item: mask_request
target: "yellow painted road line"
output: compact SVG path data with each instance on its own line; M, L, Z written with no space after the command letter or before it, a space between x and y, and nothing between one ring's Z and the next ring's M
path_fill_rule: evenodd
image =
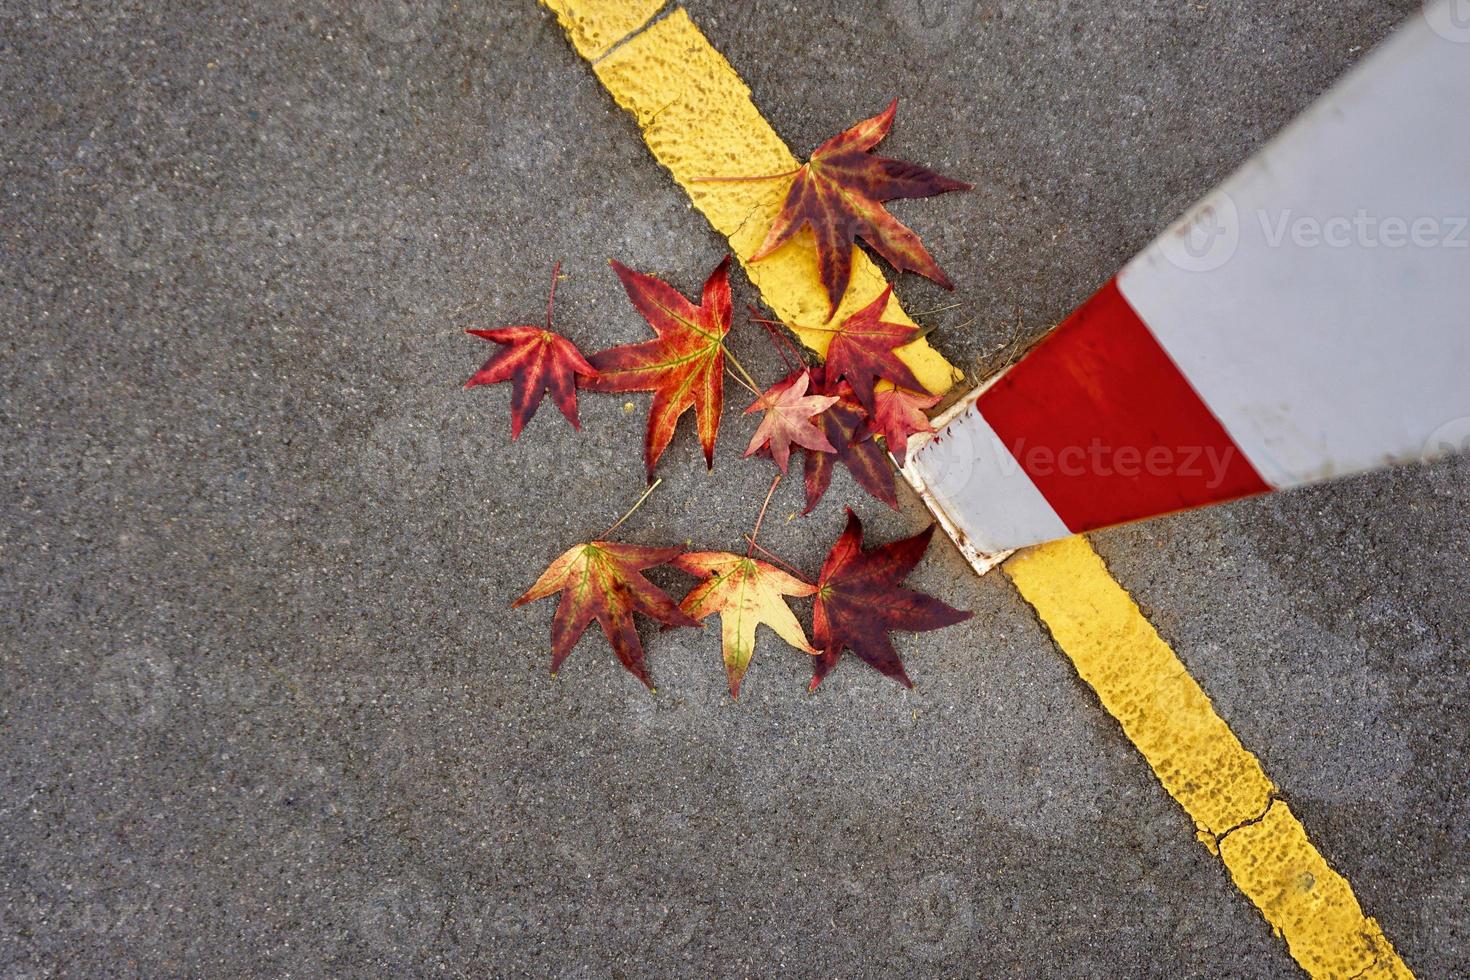
M1237 886L1260 909L1301 967L1313 977L1411 977L1376 922L1364 915L1347 881L1328 866L1265 774L1256 757L1243 747L1200 687L1083 537L1074 537L1020 552L1002 567L1072 661L1080 676L1091 686L1169 792L1195 821L1201 841L1221 857Z
M1221 857L1238 887L1261 911L1305 971L1318 978L1412 977L1375 922L1363 914L1347 882L1324 862L1252 754L1243 747L1170 647L1157 633L1083 538L1075 538L1024 551L1005 565L1006 572L1169 792L1195 820L1201 842ZM799 163L752 103L749 89L680 8L638 31L654 12L637 0L545 0L572 29L572 39L616 101L634 114L650 148L743 261L757 248L781 204L789 182L704 183L697 177L781 174ZM761 262L744 264L767 304L818 354L826 350L825 301L809 234ZM923 340L900 352L924 384L937 394L948 390L961 375ZM852 285L837 315L841 317L873 300L887 285L879 268L860 250L855 253ZM616 21L618 28L599 27L596 43L587 43L588 24L600 17ZM911 323L894 298L886 317ZM638 14L644 19L620 32Z

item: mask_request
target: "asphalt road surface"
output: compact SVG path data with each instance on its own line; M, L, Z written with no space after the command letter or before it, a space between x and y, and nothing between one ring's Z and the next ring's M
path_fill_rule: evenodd
M1291 977L1297 967L1004 577L976 578L942 539L911 581L975 616L961 626L898 640L918 689L908 692L849 658L809 697L803 658L764 639L737 704L726 694L715 631L644 632L656 697L621 670L594 629L554 681L548 674L551 603L508 609L552 557L612 523L642 491L645 396L583 396L580 436L546 404L517 444L509 444L508 388L459 389L490 350L461 329L538 320L553 260L564 262L558 322L588 352L646 335L605 263L611 257L694 291L725 250L545 11L530 0L204 3L0 0L0 442L5 516L0 534L0 977L295 975ZM952 296L911 275L899 280L906 307L934 326L933 343L977 380L1051 326L1417 8L1410 2L833 2L688 0L689 12L752 87L755 102L798 154L900 96L899 122L884 149L975 183L974 193L896 205L960 286ZM1096 534L1095 545L1281 789L1319 847L1421 978L1470 974L1469 461L1448 461ZM707 475L688 421L664 458L662 487L622 530L629 540L731 548L750 527L772 471L739 455L754 425L732 389L715 470ZM802 519L797 480L778 488L762 541L800 567L816 569L853 503L877 541L915 532L927 516L910 494L890 513L840 473L818 511ZM760 331L736 328L731 347L758 378L776 379L780 360ZM736 304L758 298L737 272Z

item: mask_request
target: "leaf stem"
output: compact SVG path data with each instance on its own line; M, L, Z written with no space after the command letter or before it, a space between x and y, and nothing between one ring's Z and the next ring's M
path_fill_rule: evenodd
M740 386L745 388L760 399L762 393L748 384L742 377L727 367L726 372L732 380L736 381Z
M730 362L738 371L743 377L751 391L759 397L761 394L761 389L759 385L729 349L722 339L721 346L723 352Z
M760 552L785 569L803 581L806 581L806 577L801 571L782 559L777 555L755 542L754 538L750 535L745 535L746 539L750 542L752 549Z
M698 183L713 183L758 182L793 176L800 172L801 166L792 170L775 174L747 176L705 177L691 178L689 182Z
M643 504L662 482L662 478L660 478L650 485L629 510L612 525L600 535L600 539L604 539L631 517Z
M561 264L559 260L554 263L550 293L548 300L547 319L546 323L548 332L552 329L554 300Z
M764 318L756 317L752 317L752 321L771 326L785 326L794 331L810 331L834 333L842 332L843 327L812 326L811 325L793 326L788 325L781 321L775 321Z
M795 359L795 364L800 367L805 365L800 353L785 335L777 331L776 327L785 325L762 317L753 304L746 304L751 321L762 325L776 346L788 370L793 368L792 362L788 356L788 348Z
M747 557L750 557L756 545L756 541L766 512L777 486L784 475L778 472L774 478L770 488L756 520L753 531L749 537L750 546L747 551Z

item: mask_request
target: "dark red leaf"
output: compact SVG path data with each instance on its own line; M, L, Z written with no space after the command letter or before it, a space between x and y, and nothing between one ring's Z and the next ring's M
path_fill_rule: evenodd
M862 523L849 508L847 526L826 559L818 579L814 606L813 641L821 652L815 660L811 689L815 689L836 664L846 648L875 669L909 687L913 686L887 633L893 629L916 632L940 629L968 619L973 613L957 610L932 597L905 588L900 585L924 555L934 530L933 525L918 535L864 551Z
M808 451L805 458L806 514L813 510L830 485L834 463L839 460L847 467L859 485L876 498L896 510L898 506L892 465L880 446L872 439L862 437L868 415L846 382L837 383L834 390L826 384L823 368L812 371L822 393L837 396L838 400L816 419L817 426L835 449L834 453Z
M780 247L804 226L811 226L815 236L820 277L830 300L829 319L835 312L850 282L854 239L861 237L897 269L915 271L949 289L953 286L913 232L888 213L881 202L903 198L919 198L971 187L915 164L874 156L870 152L890 131L898 105L896 98L883 113L859 123L822 144L798 171L781 209L761 247L751 257L751 262L763 259Z
M505 346L465 383L465 388L507 381L512 381L512 440L516 439L535 413L547 391L574 428L579 429L576 395L577 377L591 378L596 372L573 343L550 329L559 263L554 268L545 327L525 325L491 329L470 329L465 332Z
M897 357L894 349L919 337L919 331L911 327L880 320L893 289L890 285L876 300L848 317L834 333L827 352L825 368L829 379L844 378L850 383L858 399L870 414L875 411L875 383L879 380L886 380L900 387L922 390L923 386L904 362Z

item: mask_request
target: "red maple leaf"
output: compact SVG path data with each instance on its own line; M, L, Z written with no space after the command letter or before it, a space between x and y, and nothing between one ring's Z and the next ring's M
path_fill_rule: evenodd
M859 484L873 496L897 511L898 507L892 466L882 450L873 439L863 437L863 431L869 416L846 382L830 385L826 379L831 376L819 368L812 372L819 392L839 398L815 422L834 449L833 453L807 451L804 467L806 506L803 513L810 513L829 487L835 461L841 461Z
M933 533L933 525L918 535L864 551L862 523L849 508L847 526L825 560L816 587L812 639L821 652L814 660L814 674L810 687L813 691L837 663L845 647L864 662L909 688L913 686L887 632L891 630L931 631L970 619L971 612L957 610L930 596L902 587L901 583L923 557Z
M644 653L632 615L638 611L671 626L700 626L697 621L679 609L673 599L642 576L640 571L667 563L684 553L683 547L660 548L600 541L573 546L555 560L526 593L512 603L513 608L548 596L559 591L563 593L552 623L553 661L550 669L554 675L595 617L623 666L652 690L646 669Z
M615 261L610 263L621 281L631 302L658 335L655 340L613 348L594 355L590 361L598 374L583 384L590 390L605 392L654 391L645 441L645 461L650 482L658 459L670 443L681 414L695 408L699 436L708 465L711 469L722 404L724 361L722 341L732 325L732 305L728 274L730 260L727 255L704 284L701 306L696 306L661 279L633 271Z
M786 473L792 444L799 445L811 451L831 453L837 451L825 435L813 425L812 420L838 401L836 396L806 395L812 376L808 370L800 370L772 386L744 411L746 415L763 410L765 414L744 455L748 457L768 445L772 456L782 473Z
M901 467L905 464L909 437L915 433L935 431L925 411L940 402L939 396L921 395L911 391L896 388L880 390L875 393L876 411L868 423L867 432L882 435L889 452L894 455Z
M576 376L592 377L596 372L573 343L551 330L556 283L560 267L559 261L554 267L545 326L522 325L493 329L469 329L467 333L506 346L493 356L463 385L467 389L482 385L507 381L512 381L512 440L517 439L524 426L534 415L547 391L574 428L580 430L576 397Z
M761 247L750 257L753 262L767 257L808 224L814 231L821 280L830 299L829 320L849 286L854 240L860 236L897 269L915 271L947 288L954 288L915 233L889 214L881 202L904 198L921 198L956 190L969 190L971 185L947 178L916 164L874 156L869 152L888 134L896 113L896 98L883 113L860 122L821 145L797 172L782 208Z
M911 342L919 336L918 329L880 319L892 292L891 284L874 302L850 315L833 334L827 353L825 366L829 377L846 379L852 386L859 400L871 414L875 409L875 383L880 380L887 380L898 386L922 390L923 386L904 362L895 353L895 348Z

